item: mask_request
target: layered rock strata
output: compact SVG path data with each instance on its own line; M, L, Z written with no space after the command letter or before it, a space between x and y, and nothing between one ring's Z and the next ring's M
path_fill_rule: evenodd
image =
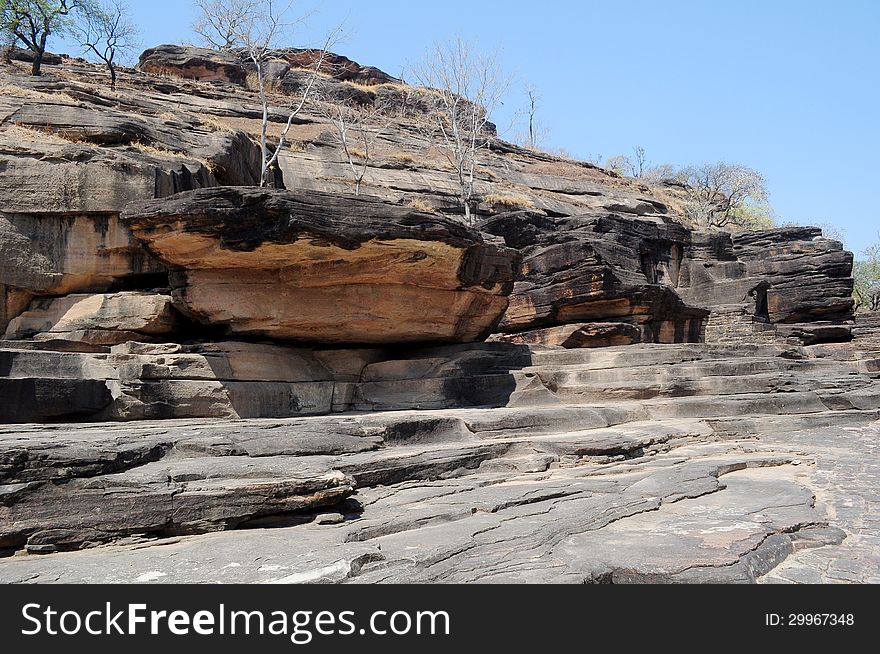
M515 252L450 219L399 207L374 199L317 193L307 194L257 189L219 188L179 194L166 200L130 205L122 219L149 251L175 270L172 283L179 306L195 319L208 325L224 325L229 333L317 343L360 343L465 342L485 339L505 310L519 258Z
M812 358L810 349L771 346L649 345L573 350L499 345L442 347L372 362L357 376L361 394L373 409L399 409L337 416L251 421L180 420L122 426L103 425L11 426L0 430L0 478L4 499L0 515L0 542L8 551L56 552L116 541L117 547L82 553L0 560L0 580L50 579L132 580L156 569L170 581L253 580L324 581L753 581L802 548L842 542L847 534L813 502L810 471L797 436L865 429L880 418L880 378L859 372L854 362ZM169 546L183 558L159 563L150 544ZM241 528L251 529L180 541L162 539ZM278 574L266 576L249 563L255 554ZM329 525L311 521L328 511L340 516ZM463 409L462 391L482 406ZM119 562L96 572L97 560Z
M693 231L661 219L639 219L606 213L554 218L526 211L499 215L485 222L482 228L505 239L506 244L523 252L523 265L508 310L500 324L501 339L515 342L560 344L567 347L644 342L773 342L777 340L808 344L851 339L852 315L852 256L838 242L822 238L820 229L792 228L735 234Z

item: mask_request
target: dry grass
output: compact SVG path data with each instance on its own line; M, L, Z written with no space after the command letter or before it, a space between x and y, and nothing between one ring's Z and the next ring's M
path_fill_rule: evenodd
M82 145L92 147L100 147L96 144L62 131L57 131L49 127L42 128L30 125L25 125L17 121L13 126L6 129L16 130L18 134L26 138L28 142L38 142L60 144L71 144Z
M77 105L81 102L65 92L47 92L5 84L0 84L0 95L4 95L21 98L48 101L46 100L57 101Z
M418 198L414 198L409 200L407 204L408 207L420 212L429 213L434 213L435 211L434 207L422 200Z
M158 147L143 143L139 141L131 142L130 146L141 152L155 156L169 158L189 158L185 153L169 150L164 148Z
M53 133L18 124L8 125L3 127L3 133L11 138L15 143L32 143L65 145L71 142Z
M495 182L501 181L501 178L492 170L483 166L475 166L475 173L478 175Z
M225 132L234 133L237 131L235 128L218 118L213 116L200 114L196 117L202 125L214 132Z
M529 164L524 168L524 172L541 175L546 175L577 180L592 180L600 183L607 184L616 178L611 177L604 170L588 165L584 165L576 162L558 161L537 161Z
M491 194L484 197L483 201L488 204L495 206L499 206L512 209L535 209L535 204L531 199L521 194L502 194Z
M245 82L246 88L257 93L259 90L259 77L256 72L251 72L246 75ZM265 80L265 89L267 93L280 93L281 88L278 80Z
M389 159L390 158L403 163L414 164L418 161L415 156L409 153L405 152L397 152L389 155Z
M143 153L162 158L169 158L194 162L197 162L212 173L216 172L216 164L206 159L200 159L190 156L184 152L170 150L136 141L130 144L131 147Z

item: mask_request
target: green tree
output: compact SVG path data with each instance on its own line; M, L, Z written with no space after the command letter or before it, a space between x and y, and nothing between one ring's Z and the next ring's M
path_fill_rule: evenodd
M856 302L856 310L880 311L880 241L865 250L863 258L855 262L853 267L854 287L853 296Z
M73 12L85 7L85 0L0 0L0 32L24 44L33 54L32 75L39 76L49 37L70 31L74 23L72 16Z

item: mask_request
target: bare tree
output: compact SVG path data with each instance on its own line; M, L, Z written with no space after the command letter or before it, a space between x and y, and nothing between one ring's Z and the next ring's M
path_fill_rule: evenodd
M81 0L0 0L0 32L12 37L12 42L21 41L33 54L32 75L37 76L41 74L42 63L50 36L61 35L70 31L73 25L72 14L79 9L85 9L85 13L90 12L85 1Z
M648 165L642 172L641 178L652 184L660 184L671 181L675 181L676 176L678 173L677 168L671 164Z
M499 104L509 85L509 80L503 76L496 56L477 53L471 45L459 38L446 44L436 44L431 52L413 71L419 84L433 90L427 94L432 104L430 133L437 139L447 158L455 171L466 221L472 223L476 159L479 152L490 145L495 136L494 127L489 120L489 115Z
M678 174L678 180L685 185L687 196L686 213L691 220L701 226L719 228L730 226L747 226L751 223L768 220L766 200L768 195L764 178L759 172L745 166L720 162L719 163L685 168Z
M642 178L644 174L647 162L645 149L641 146L637 146L633 148L634 155L630 164L630 169L634 178Z
M230 50L240 46L239 37L243 30L249 29L250 23L258 4L257 0L193 0L193 4L197 12L197 16L192 26L193 31L200 37L206 46L220 50Z
M311 95L330 47L337 41L341 33L341 26L332 30L314 60L308 79L297 96L290 96L285 111L288 117L275 144L270 145L268 133L270 112L265 66L268 61L276 56L285 39L289 38L295 26L304 22L308 15L294 18L290 16L294 0L250 0L245 16L235 23L233 33L224 47L236 51L243 60L255 70L259 97L261 105L261 126L260 137L261 163L260 186L268 186L271 180L272 171L282 151L295 118L302 110ZM226 15L235 14L229 7L238 6L241 0L216 0L203 6L197 1L197 7L203 14L217 3L227 8Z
M136 46L136 39L140 29L129 18L132 13L130 6L123 0L104 0L99 4L94 4L91 11L85 12L82 19L74 29L74 33L84 48L106 65L110 75L111 89L116 89L118 56L131 53Z
M355 184L355 194L359 196L362 183L368 171L370 163L374 158L376 143L387 130L392 119L384 113L382 107L376 105L362 106L350 100L324 100L324 114L332 123L347 160L348 167Z
M633 156L619 155L610 158L606 160L604 167L622 176L629 176L635 178L643 178L648 168L645 148L639 146L633 147Z
M521 146L531 149L538 149L545 142L549 134L549 130L541 124L538 115L541 105L541 97L534 85L528 84L525 89L526 97L526 106L525 113L526 125L525 134L519 139Z

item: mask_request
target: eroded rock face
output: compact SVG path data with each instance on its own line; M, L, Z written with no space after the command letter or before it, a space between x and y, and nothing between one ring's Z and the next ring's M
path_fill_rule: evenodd
M144 72L163 75L170 75L200 81L217 81L244 85L249 67L246 57L239 57L236 53L198 47L165 44L151 48L142 53L137 67ZM314 49L290 48L275 50L266 67L267 78L281 81L292 68L311 71L322 57L320 69L322 75L339 81L352 82L363 85L376 85L402 82L373 66L363 66L344 56L333 53L324 53Z
M224 325L229 332L319 343L468 342L486 337L506 308L518 254L510 249L484 240L480 234L452 220L399 207L375 199L319 193L304 194L260 189L218 188L180 194L164 201L133 204L123 213L123 220L149 250L177 271L172 280L176 299L191 316L208 325Z
M546 328L508 334L497 334L492 336L490 340L527 345L539 345L558 346L566 348L601 347L636 344L642 342L643 338L649 338L653 335L638 326L623 322L606 322L604 323L572 323Z
M586 322L619 323L635 327L640 336L630 342L727 342L770 343L777 340L808 344L849 340L852 322L852 256L838 242L822 238L818 228L790 228L735 234L692 231L677 224L656 219L640 219L605 213L551 219L531 212L513 212L488 220L483 227L523 253L523 268L498 331L523 336L506 338L515 342L559 344L574 332L557 328ZM606 329L591 335L590 330L578 332L583 344L608 345Z
M167 196L180 191L225 183L254 184L259 174L259 150L244 132L204 122L199 116L150 99L149 93L121 91L108 98L99 87L74 81L56 82L51 75L37 79L16 75L7 68L0 70L0 81L11 90L0 98L0 325L0 330L27 308L34 297L131 289L145 290L167 285L166 268L131 238L129 230L119 223L118 212L131 201Z
M4 300L0 309L0 329L5 330L8 322L26 310L34 297L63 295L69 293L106 291L112 289L163 286L167 284L167 275L164 265L134 241L128 229L120 223L117 214L0 214L0 299Z
M72 294L57 298L40 298L33 301L29 310L12 320L8 326L4 338L12 340L31 338L42 341L49 340L67 340L102 345L110 345L133 341L153 340L160 337L171 338L180 326L179 314L173 307L170 295L141 292L122 292L113 294Z
M824 238L820 228L803 227L750 232L733 235L732 240L737 257L744 262L749 275L766 281L769 285L767 293L767 309L771 322L788 324L807 323L815 321L851 320L854 302L852 298L853 283L852 276L853 254L845 250L840 242Z
M622 322L637 326L644 342L697 342L701 340L703 322L709 312L705 308L686 304L675 290L679 283L684 243L688 240L688 230L681 226L660 221L625 218L613 214L552 218L529 212L516 212L491 218L482 226L489 232L503 237L508 245L524 253L521 274L512 294L510 307L499 326L500 332L511 333L563 324L593 322Z
M363 85L376 85L389 83L402 84L402 80L393 77L373 66L364 66L344 56L333 53L323 53L319 50L313 49L291 48L277 51L277 55L294 67L310 70L318 63L318 59L322 58L320 72L339 80L354 82Z

